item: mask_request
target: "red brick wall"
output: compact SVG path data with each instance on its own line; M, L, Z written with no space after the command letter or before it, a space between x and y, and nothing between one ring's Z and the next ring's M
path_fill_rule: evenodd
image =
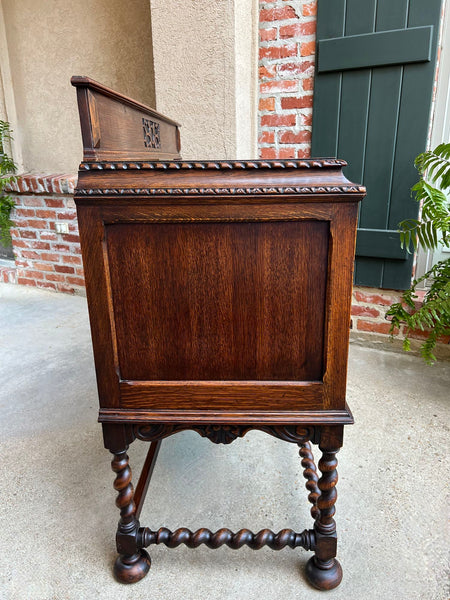
M76 176L51 176L27 175L19 178L13 186L13 194L16 204L11 216L15 225L11 231L15 263L14 267L0 266L0 281L28 285L64 292L75 293L84 292L84 281L82 263L73 193L76 182ZM54 227L57 222L68 224L68 233L57 234Z
M261 158L304 158L310 155L314 77L314 57L317 1L313 0L275 0L260 2L259 81L260 88L258 120L259 128L259 152ZM15 225L12 234L16 264L12 267L0 267L0 281L42 287L64 292L83 292L84 282L75 208L72 195L76 180L76 176L22 176L15 187L17 208L12 215ZM388 334L389 324L383 317L389 305L400 298L400 291L355 288L353 293L352 314L352 326L355 331ZM67 222L69 234L56 234L55 226L56 221Z
M13 195L17 204L11 216L16 226L11 230L15 260L10 266L3 266L0 262L0 282L27 285L68 293L84 293L84 283L82 263L73 193L76 182L76 176L49 176L27 175L19 178L15 185ZM390 327L384 316L389 304L399 301L401 293L393 290L383 290L355 287L353 291L352 314L352 327L354 331L387 335ZM57 222L67 224L69 233L57 234L54 228ZM418 332L410 337L423 337L423 332Z
M273 2L260 2L259 59L259 110L258 114L259 134L259 154L261 158L305 158L310 156L313 96L316 17L317 0L277 0Z
M352 308L352 328L355 332L372 333L385 335L389 335L390 323L385 319L385 314L391 304L397 302L401 301L401 292L394 290L381 290L376 288L360 287L354 287L353 291ZM427 336L426 331L418 330L408 331L408 336L413 339L424 340ZM417 291L418 298L415 303L416 308L420 308L425 291ZM450 336L440 336L439 341L446 344L450 344ZM400 335L405 334L405 326L401 325Z
M401 296L401 292L393 290L382 290L374 288L354 287L353 291L352 306L352 329L355 331L385 334L389 333L390 324L385 318L385 314L391 304L400 301Z
M260 2L259 23L259 78L258 145L260 158L305 158L310 157L314 84L315 45L317 0L268 0ZM394 290L382 290L359 287L355 287L353 292L352 311L352 327L354 331L388 335L390 324L385 318L386 311L392 303L400 301L401 292ZM411 337L423 337L423 332L415 332Z

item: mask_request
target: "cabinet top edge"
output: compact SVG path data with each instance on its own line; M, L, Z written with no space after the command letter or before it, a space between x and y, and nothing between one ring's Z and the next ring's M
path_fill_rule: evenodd
M73 86L78 89L89 89L117 101L122 104L127 105L144 112L177 127L181 127L181 125L176 121L166 116L145 104L142 103L116 91L86 76L79 76L73 75L70 81Z
M334 158L312 158L310 159L290 159L280 160L276 159L264 160L260 159L252 160L163 160L154 161L150 160L140 161L83 161L79 167L79 171L126 170L159 170L163 171L198 170L209 170L224 171L233 170L300 169L327 169L339 170L348 165L345 160Z

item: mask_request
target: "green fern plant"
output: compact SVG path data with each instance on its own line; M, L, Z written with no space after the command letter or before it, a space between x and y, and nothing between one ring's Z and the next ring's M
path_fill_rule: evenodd
M5 247L10 246L12 242L11 237L10 230L13 225L10 215L15 203L12 197L5 193L5 188L15 180L16 166L12 158L8 155L6 146L11 139L11 132L9 123L4 121L0 120L0 242Z
M440 244L450 249L450 203L449 199L450 183L450 144L440 144L436 149L421 153L415 160L415 164L421 176L420 180L412 189L415 199L421 203L420 219L410 219L400 222L399 228L402 247L417 249L418 245L434 251ZM393 337L395 328L399 328L402 323L406 324L403 346L404 350L410 350L410 339L408 334L413 330L418 329L426 332L426 338L421 347L421 353L426 362L432 364L436 359L433 352L439 336L450 334L450 258L435 264L426 274L412 282L411 288L403 293L402 302L393 304L385 315L392 317L390 333ZM417 286L426 279L431 279L432 283L423 300L421 307L416 310L417 294Z

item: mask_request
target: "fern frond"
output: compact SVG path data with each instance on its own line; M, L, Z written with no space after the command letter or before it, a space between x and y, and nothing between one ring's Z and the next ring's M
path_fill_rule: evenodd
M436 149L422 153L417 157L415 164L422 176L420 180L410 189L416 200L421 206L420 219L408 219L401 222L399 228L401 244L410 252L412 247L415 251L419 244L425 248L435 250L441 242L448 247L450 236L450 200L446 192L450 185L450 144L441 144Z
M391 317L391 337L393 337L395 329L405 324L404 350L410 350L410 335L415 330L426 331L426 338L420 347L421 354L427 363L432 364L436 359L433 351L440 336L450 334L450 259L439 262L421 277L413 281L411 288L403 293L402 301L391 306L386 315ZM411 190L416 199L421 205L421 213L419 219L407 219L399 224L401 243L409 249L411 245L416 249L419 244L428 249L436 249L440 243L449 248L450 240L450 201L447 193L450 188L450 144L440 144L436 149L419 154L415 162L421 176L420 181ZM432 279L432 283L424 298L421 307L416 310L417 286L427 279Z
M444 144L439 145L433 150L426 151L418 156L415 161L415 165L422 177L424 177L432 183L440 183L439 187L444 190L450 187L450 178L446 177L444 183L442 180L443 175L446 173L450 174L450 144ZM441 170L442 172L438 174Z
M11 132L9 123L4 121L0 120L0 241L3 246L8 246L12 243L10 229L14 225L10 217L11 212L15 205L14 200L8 195L4 194L5 187L17 178L13 175L16 171L16 166L13 160L7 153L5 147L5 142L12 140Z
M385 315L392 317L390 330L392 338L395 327L398 328L405 323L405 337L403 343L404 350L410 349L410 335L413 330L427 331L427 337L421 346L421 354L427 363L431 364L436 360L433 351L440 336L445 335L450 335L450 258L436 264L423 276L413 281L411 288L405 291L402 297L402 301L391 306ZM416 288L423 280L433 278L433 282L425 296L421 307L416 310L415 303L418 299Z

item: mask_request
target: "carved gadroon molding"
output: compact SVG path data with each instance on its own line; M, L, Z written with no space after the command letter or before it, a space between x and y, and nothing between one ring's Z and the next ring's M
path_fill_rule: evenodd
M347 166L346 161L339 159L326 158L322 159L282 160L263 160L243 161L233 160L203 161L117 161L104 161L82 162L79 168L84 171L97 170L131 170L135 169L140 170L144 169L157 170L234 170L239 169L243 170L252 169L286 169L339 168Z
M350 186L330 186L272 187L245 188L241 187L231 188L143 188L106 188L76 189L75 196L154 196L158 195L167 196L187 196L198 195L202 196L219 195L254 195L258 194L265 195L320 194L347 194L351 193L360 194L365 193L365 188L362 186L348 185Z
M263 426L265 425L233 425L229 424L219 425L207 424L203 425L173 424L138 424L133 427L135 436L140 440L152 442L172 435L181 431L192 430L216 444L228 444L240 437L242 437L251 430L257 430L262 431L284 441L300 444L314 439L315 435L315 431L314 427L307 427L291 425Z

